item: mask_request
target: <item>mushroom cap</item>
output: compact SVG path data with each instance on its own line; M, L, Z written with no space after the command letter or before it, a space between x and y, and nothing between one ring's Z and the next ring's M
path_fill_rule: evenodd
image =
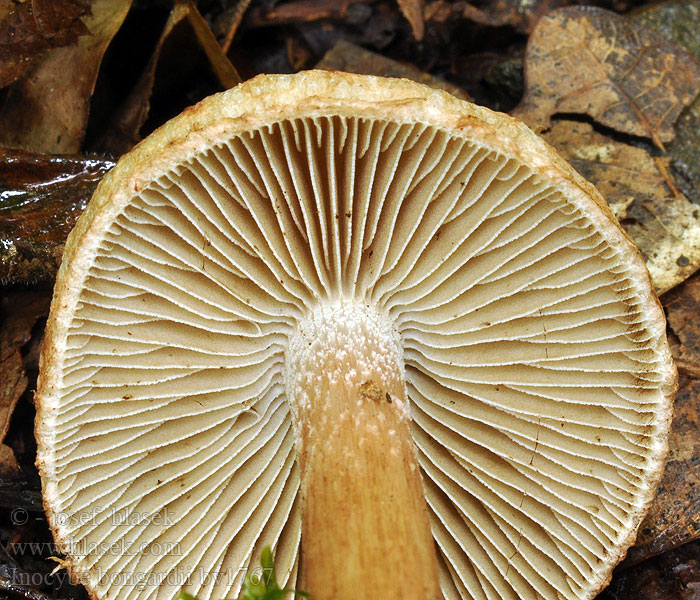
M592 598L609 580L611 571L633 541L663 468L676 376L665 336L665 320L642 259L593 187L520 122L412 82L328 72L307 72L290 76L263 76L207 99L166 124L122 158L102 182L66 244L43 349L37 403L38 460L47 514L59 549L69 557L69 569L96 598L174 598L183 587L205 599L235 596L264 545L276 547L280 583L297 585L301 527L294 402L288 396L294 340L318 317L339 306L365 307L399 345L415 444L438 554L444 598Z

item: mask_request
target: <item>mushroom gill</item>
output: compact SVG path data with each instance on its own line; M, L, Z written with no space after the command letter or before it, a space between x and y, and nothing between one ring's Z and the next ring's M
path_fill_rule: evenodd
M236 596L263 545L275 547L280 584L310 590L315 600L361 598L588 599L601 588L633 539L660 474L675 378L661 313L637 250L611 219L598 194L539 139L515 121L410 82L311 71L297 76L262 77L204 102L171 122L132 151L106 178L69 240L54 299L42 361L37 422L40 466L49 518L57 543L95 598L173 599L183 587L203 600Z

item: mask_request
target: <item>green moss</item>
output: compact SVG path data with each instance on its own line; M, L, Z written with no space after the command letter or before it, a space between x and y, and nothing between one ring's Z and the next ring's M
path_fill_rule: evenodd
M262 569L261 573L249 573L246 575L241 595L238 600L281 600L289 594L295 594L296 596L311 597L307 593L290 589L281 589L276 578L273 555L270 546L265 546L262 551L260 562ZM197 597L182 591L176 600L198 600Z

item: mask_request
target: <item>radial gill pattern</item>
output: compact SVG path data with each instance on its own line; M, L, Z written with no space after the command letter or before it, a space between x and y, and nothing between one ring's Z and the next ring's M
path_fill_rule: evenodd
M99 599L172 600L182 588L204 600L238 596L245 572L254 568L263 545L276 547L279 583L296 586L301 534L300 480L296 459L296 429L286 387L287 345L300 322L324 306L347 303L370 305L386 318L401 344L413 434L441 569L441 587L445 600L581 599L590 597L608 574L609 557L618 552L643 507L663 402L659 327L651 326L637 279L630 275L629 250L612 243L599 214L590 215L554 185L515 158L430 124L332 115L284 120L218 141L140 190L107 229L87 273L67 332L51 432L52 522L74 567Z

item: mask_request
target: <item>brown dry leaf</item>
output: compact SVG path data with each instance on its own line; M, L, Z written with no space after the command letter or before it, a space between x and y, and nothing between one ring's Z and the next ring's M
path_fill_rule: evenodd
M651 157L644 149L619 142L594 131L590 124L570 121L556 121L543 137L563 154L576 170L597 187L627 232L642 252L657 292L662 293L686 279L700 266L700 207L692 203L676 190L666 168L669 160Z
M19 467L14 453L10 447L0 442L0 485L6 481L18 478L19 474Z
M0 395L0 440L3 440L9 428L10 421L15 405L26 389L28 381L25 375L21 355L18 348L9 347L0 350ZM5 340L0 340L1 344Z
M90 14L90 0L26 0L22 2L7 2L0 4L0 87L5 87L25 74L41 57L47 50L74 44L79 36L90 33L80 18Z
M423 72L413 66L393 60L378 54L369 51L342 39L330 50L316 66L317 69L342 71L350 73L409 79L450 93L455 96L464 100L470 100L468 94L460 88L439 78Z
M240 78L199 13L190 2L176 2L171 10L149 62L131 92L104 128L98 143L99 151L118 157L129 150L141 139L139 131L148 118L157 69L165 45L170 40L174 30L178 29L186 23L197 36L199 44L209 49L207 56L215 73L219 74L220 83L225 87L230 87L240 82Z
M486 26L497 27L508 25L512 26L522 33L531 33L540 18L553 9L571 4L574 0L494 0L479 7L464 1L450 2L446 0L438 0L427 6L425 12L425 20L440 23L455 19L464 18Z
M596 7L571 7L556 10L539 21L529 40L525 60L525 97L513 113L535 129L548 128L552 114L561 113L576 113L587 114L600 123L623 133L651 138L660 149L675 136L673 126L683 108L691 103L700 89L700 65L684 50L649 29L640 28L627 18Z
M48 314L49 302L49 296L28 292L5 293L1 300L0 307L4 316L0 325L0 443L4 438L7 432L14 407L26 388L27 382L21 351L22 346L29 341L33 326L40 317Z
M115 164L111 161L81 157L53 157L0 149L0 284L22 284L52 281L61 259L65 239L86 205L100 179Z
M399 8L410 24L411 26L414 38L418 41L422 41L424 34L424 19L423 14L424 8L424 4L423 0L397 0Z
M23 79L12 87L0 115L0 145L48 154L70 154L79 152L87 122L90 101L104 52L121 25L130 7L132 0L94 0L91 17L84 19L90 35L81 36L74 46L53 49L46 53L39 64Z
M148 63L130 94L112 117L109 124L105 127L99 143L99 150L114 156L121 156L142 139L139 133L148 116L150 108L150 100L154 84L156 70L163 46L176 26L183 22L187 17L189 6L177 2L173 7L164 26L159 39Z

